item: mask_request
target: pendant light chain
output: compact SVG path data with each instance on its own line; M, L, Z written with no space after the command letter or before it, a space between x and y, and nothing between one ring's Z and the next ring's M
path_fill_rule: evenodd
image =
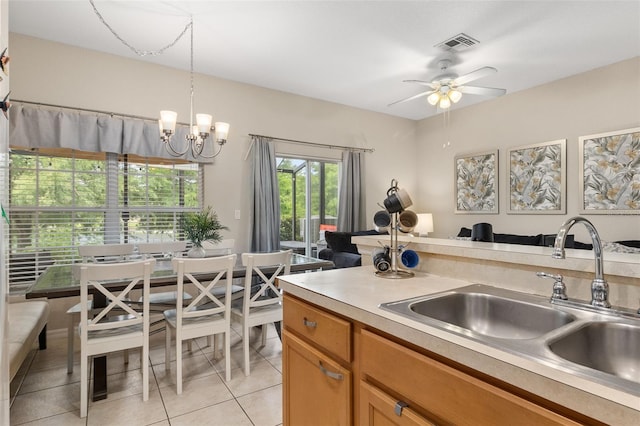
M94 3L94 0L88 0L92 6L95 13L99 19L105 26L118 40L132 51L137 55L142 57L147 56L158 56L164 53L164 51L172 47L186 34L187 30L193 27L193 22L192 17L189 22L175 39L174 41L165 46L158 50L152 51L140 50L130 44L125 40L108 24L104 18L100 13ZM193 39L193 33L192 36Z

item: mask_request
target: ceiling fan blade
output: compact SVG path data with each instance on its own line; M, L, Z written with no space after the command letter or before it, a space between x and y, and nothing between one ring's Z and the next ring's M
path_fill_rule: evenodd
M461 86L470 82L487 76L496 73L497 69L490 67L485 67L478 69L469 73L456 78L453 80L456 86Z
M461 86L456 88L456 89L462 93L478 95L491 96L500 96L506 94L506 89L469 86Z
M435 83L431 82L424 81L420 80L403 80L403 82L410 83L414 83L429 87L434 90L437 90L439 85Z
M390 104L388 104L388 106L392 106L396 104L405 102L417 99L421 97L427 96L434 92L435 91L425 91L427 92L423 92L416 95L411 96L407 98L396 101Z

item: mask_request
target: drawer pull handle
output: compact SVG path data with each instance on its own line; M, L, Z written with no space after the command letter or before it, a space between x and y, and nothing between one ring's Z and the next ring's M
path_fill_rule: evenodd
M306 317L304 318L303 319L303 324L307 327L312 328L316 328L317 326L317 322L313 321L309 321Z
M394 410L396 415L398 416L402 416L402 412L405 407L408 407L408 405L406 402L402 401L398 401L395 406Z
M323 366L321 360L319 363L319 368L321 372L327 376L336 380L343 380L343 375L340 373L333 372L328 370Z

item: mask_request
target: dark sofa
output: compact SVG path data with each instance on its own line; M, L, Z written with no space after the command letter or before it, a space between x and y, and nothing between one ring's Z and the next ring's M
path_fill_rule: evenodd
M356 245L351 242L351 236L372 235L389 235L386 233L380 233L374 230L366 230L368 231L346 232L339 232L325 231L325 239L328 247L319 251L318 256L320 259L332 261L336 268L343 268L361 266L361 256L358 251Z
M556 234L548 234L526 235L511 234L493 233L493 242L498 243L502 243L551 247L554 245ZM591 243L584 243L574 240L574 235L569 234L566 238L565 243L565 248L569 248L591 250L593 247ZM615 244L633 248L640 248L640 240L627 240L623 241L616 241ZM459 238L471 238L472 229L462 227L457 236Z

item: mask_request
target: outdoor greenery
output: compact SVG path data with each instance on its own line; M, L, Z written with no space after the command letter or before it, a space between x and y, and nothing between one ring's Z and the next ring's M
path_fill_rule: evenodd
M221 224L215 211L209 206L200 212L185 214L182 226L186 238L192 242L195 247L202 247L202 243L205 241L219 242L223 239L219 231L222 230L228 230L229 228Z
M178 226L184 209L200 210L198 187L198 168L191 165L156 164L144 161L132 162L123 157L101 153L80 153L76 151L67 150L52 156L36 152L12 151L10 156L9 187L10 247L12 253L47 251L58 261L70 260L77 255L76 247L81 244L99 244L117 242L157 241L180 238L181 232Z
M303 241L300 231L301 222L306 216L306 186L307 172L304 160L284 158L278 158L278 178L280 194L281 223L280 230L280 240L285 241ZM324 217L329 218L337 218L338 212L339 164L330 162L310 161L311 189L311 218L320 218L321 190L320 192L321 169L324 165L325 182L324 197ZM295 183L295 218L294 215L294 181ZM294 236L294 222L296 227L296 231ZM312 231L317 235L316 230Z

